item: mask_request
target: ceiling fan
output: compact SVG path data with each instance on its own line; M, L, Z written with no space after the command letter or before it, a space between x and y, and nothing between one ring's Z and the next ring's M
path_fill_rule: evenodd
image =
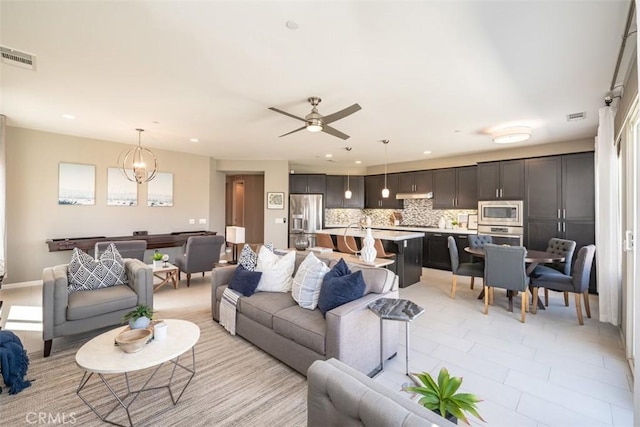
M332 127L328 126L329 124L348 116L360 110L361 108L357 103L335 113L325 116L318 113L317 106L321 102L321 98L317 97L311 97L307 100L312 106L311 112L303 118L299 117L273 107L269 107L270 110L277 112L296 119L305 122L305 126L279 136L281 137L306 129L311 132L317 132L321 131L344 140L348 139L350 136L343 133Z

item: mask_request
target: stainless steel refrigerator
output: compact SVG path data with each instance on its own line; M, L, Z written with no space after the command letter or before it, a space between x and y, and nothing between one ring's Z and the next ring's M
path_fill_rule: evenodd
M289 247L294 249L296 240L303 236L309 239L309 247L316 246L316 237L315 232L323 228L323 196L319 194L291 194L289 205Z

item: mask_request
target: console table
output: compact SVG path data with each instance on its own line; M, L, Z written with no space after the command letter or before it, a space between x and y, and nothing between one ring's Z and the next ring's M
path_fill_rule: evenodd
M136 240L147 240L147 249L155 249L171 247L176 247L184 245L190 236L211 235L217 235L216 231L187 231L185 232L175 232L167 234L143 235L137 235L110 237L100 236L96 237L64 238L51 239L45 240L50 252L74 250L72 248L77 248L89 253L94 250L96 242L111 241Z

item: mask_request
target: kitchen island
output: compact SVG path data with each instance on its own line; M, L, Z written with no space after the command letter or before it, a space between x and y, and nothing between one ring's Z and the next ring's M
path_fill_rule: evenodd
M372 231L373 237L381 240L386 251L395 254L396 263L388 267L391 269L399 276L399 286L404 288L420 281L420 277L422 273L422 253L424 232L414 231L386 230L376 230L375 227ZM357 228L336 228L319 230L315 233L322 234L331 234L335 244L337 238L346 234L361 239L365 237L365 232Z

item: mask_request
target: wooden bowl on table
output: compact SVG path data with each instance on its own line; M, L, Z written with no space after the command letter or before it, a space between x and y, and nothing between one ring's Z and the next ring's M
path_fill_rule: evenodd
M134 329L132 330L127 330L117 335L115 340L119 347L126 353L133 353L142 350L153 334L152 330L148 329Z

